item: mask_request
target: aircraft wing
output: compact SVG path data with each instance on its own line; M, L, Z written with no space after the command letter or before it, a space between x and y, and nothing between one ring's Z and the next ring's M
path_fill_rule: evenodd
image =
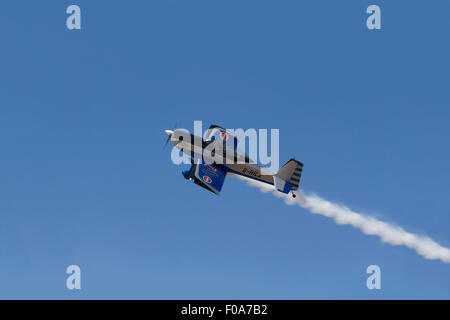
M218 195L222 188L225 178L227 174L227 168L223 166L219 166L215 164L209 164L199 162L193 165L192 172L195 183Z

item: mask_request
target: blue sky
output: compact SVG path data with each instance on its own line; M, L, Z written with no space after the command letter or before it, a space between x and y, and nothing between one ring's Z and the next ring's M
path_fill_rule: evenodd
M392 247L349 226L337 226L333 221L297 207L288 207L279 199L249 187L237 179L227 179L219 198L182 178L181 169L170 162L170 148L164 149L164 130L177 124L192 131L194 119L231 128L280 128L280 162L294 156L305 164L301 183L304 190L400 225L409 231L430 236L444 246L450 246L448 197L450 176L448 163L450 44L447 40L450 26L448 1L249 1L20 1L3 2L0 6L0 218L0 298L87 299L103 298L172 299L341 299L450 299L450 265L425 259L405 247ZM382 30L370 32L365 26L366 9L369 4L378 4L382 11ZM66 7L72 3L82 7L82 31L66 30ZM71 263L81 266L82 290L67 291L65 270ZM367 290L365 268L372 264L381 266L382 290Z

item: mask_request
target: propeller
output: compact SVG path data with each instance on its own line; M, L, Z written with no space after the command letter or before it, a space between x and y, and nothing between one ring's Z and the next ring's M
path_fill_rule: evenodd
M165 131L168 136L166 141L164 145L164 147L165 149L167 145L172 136L173 132L169 131L171 130L167 130Z
M176 125L174 125L172 130L165 130L165 132L167 135L168 136L166 141L164 145L164 147L165 149L167 145L171 138L173 134L173 132L176 128L177 127L177 123L174 124Z

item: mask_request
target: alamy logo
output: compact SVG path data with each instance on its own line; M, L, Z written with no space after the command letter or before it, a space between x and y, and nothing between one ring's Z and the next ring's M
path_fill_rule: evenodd
M174 131L167 131L171 141L174 145L171 155L172 162L177 165L201 162L209 164L257 164L264 166L273 171L279 169L279 129L258 129L250 128L246 130L242 129L226 129L216 126L211 126L208 130L204 131L202 121L194 121L194 135L184 129L178 129ZM269 139L269 131L270 133L270 142Z
M379 266L377 265L370 265L369 267L368 265L366 272L371 275L367 278L366 285L369 290L377 289L377 290L381 289L381 270Z
M381 10L379 6L377 5L371 5L367 8L366 13L371 15L366 19L366 25L369 30L380 30L381 28Z
M71 290L75 289L80 290L81 288L81 270L79 266L77 265L71 265L67 267L66 272L66 273L71 275L66 279L66 285L67 289Z
M72 30L80 30L81 28L81 10L79 6L77 5L71 5L67 8L66 13L71 15L66 19L66 25L67 29Z

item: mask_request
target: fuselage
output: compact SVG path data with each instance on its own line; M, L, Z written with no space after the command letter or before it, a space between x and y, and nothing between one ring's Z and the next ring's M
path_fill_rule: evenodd
M273 185L274 183L273 173L259 165L245 154L238 151L233 147L219 141L206 141L202 138L191 134L183 130L165 130L174 146L193 159L198 162L217 167L225 166L228 172L240 175L263 182Z

